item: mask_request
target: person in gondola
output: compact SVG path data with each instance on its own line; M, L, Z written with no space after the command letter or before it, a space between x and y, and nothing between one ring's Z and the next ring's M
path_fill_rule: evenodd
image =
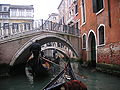
M41 62L39 58L39 55L41 51L41 45L39 44L39 40L37 40L32 44L31 44L30 48L30 52L33 54L33 58L29 60L28 64L30 62L32 65L31 66L34 73L37 73L41 67L42 66ZM33 73L33 75L34 75L34 74Z
M41 47L38 40L36 40L32 45L31 43L30 50L30 51L32 54L29 58L27 62L27 65L33 67L33 66L38 59L39 55L40 50L41 52Z
M77 80L72 80L68 82L62 85L63 86L59 89L62 90L87 90L86 84L85 86L81 81Z
M41 62L44 64L41 64L45 67L43 68L49 69L50 67L50 66L49 62L48 62L43 59ZM41 51L41 58L46 58L45 54L44 56L44 51Z
M33 57L34 59L38 59L39 54L41 50L41 45L39 44L39 40L37 40L31 45L30 50L31 53L32 51Z

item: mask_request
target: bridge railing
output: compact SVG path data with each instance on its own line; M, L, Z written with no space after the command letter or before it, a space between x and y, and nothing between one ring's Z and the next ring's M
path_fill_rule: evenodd
M44 21L42 21L42 25L39 27L42 28L44 30L54 31L57 32L69 34L77 36L81 35L80 34L80 30L73 27L71 27L67 25L65 25L58 23L46 20Z
M74 28L67 25L63 25L58 23L55 23L51 21L44 20L44 22L42 19L40 26L39 24L38 28L34 28L33 25L28 27L25 27L24 24L26 23L17 23L17 25L13 27L13 25L8 25L0 27L0 39L3 39L9 37L13 37L17 35L30 34L35 32L44 31L48 31L46 32L50 31L49 32L51 31L65 34L69 34L77 36L81 35L80 34L80 33L79 29Z
M32 31L33 28L32 27L28 27L24 28L24 24L26 23L17 23L17 25L16 26L10 25L9 24L5 26L1 26L0 29L0 39L8 38L9 37L13 37L17 35L22 35L23 33L27 33Z

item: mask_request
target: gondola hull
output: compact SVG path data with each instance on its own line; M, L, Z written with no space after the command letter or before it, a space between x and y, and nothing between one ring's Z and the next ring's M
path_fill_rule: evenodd
M78 80L77 80L71 67L70 62L68 62L68 63L64 70L63 70L52 80L42 89L45 90L62 90L60 89L65 90L75 90L75 88L80 88L76 90L87 90L87 88L85 84ZM76 84L78 87L75 87ZM65 89L62 89L63 88Z
M50 74L49 73L48 70L49 72L49 67L46 65L41 63L41 59L35 60L37 59L31 58L27 63L26 67L28 67L28 70L31 74L32 72L33 77L36 78L42 77Z

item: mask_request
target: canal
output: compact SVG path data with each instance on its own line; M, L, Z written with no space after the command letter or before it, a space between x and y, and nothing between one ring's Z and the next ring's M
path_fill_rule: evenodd
M72 63L71 63L74 70L76 74L76 77L87 85L88 89L89 90L119 90L120 88L120 77L118 77L111 75L99 72L97 72L97 71L93 69L89 69L81 68L81 67L78 62L74 62ZM49 77L41 78L40 80L32 81L33 80L29 78L31 77L27 77L26 74L21 74L23 75L12 76L14 77L2 78L0 76L0 90L41 90L53 77L52 73ZM86 76L85 77L85 78L82 77Z

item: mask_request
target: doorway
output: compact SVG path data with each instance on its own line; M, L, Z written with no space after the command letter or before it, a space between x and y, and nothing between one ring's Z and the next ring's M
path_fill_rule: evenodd
M90 60L90 66L92 67L96 67L96 43L95 36L93 32L90 32L88 40L88 60Z

